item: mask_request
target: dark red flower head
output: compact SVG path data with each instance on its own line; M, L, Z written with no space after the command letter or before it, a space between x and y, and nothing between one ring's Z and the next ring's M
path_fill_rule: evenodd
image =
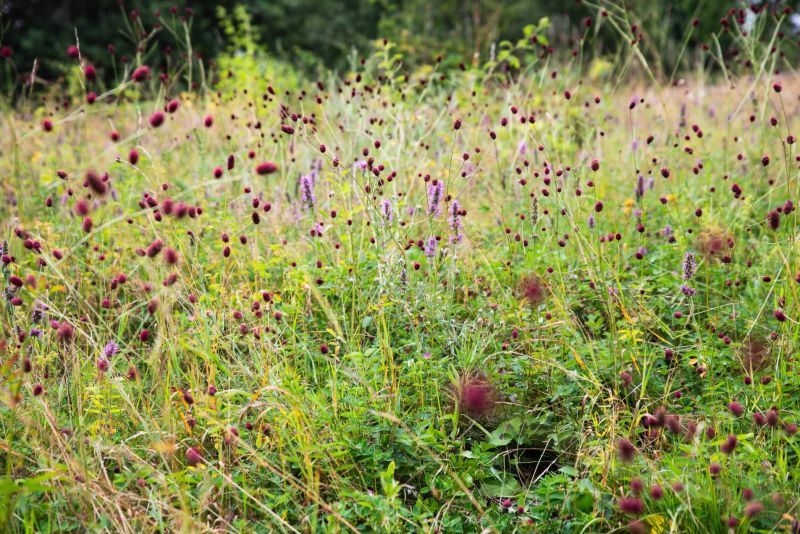
M199 452L194 448L189 448L186 453L186 460L188 465L192 466L196 466L203 463L203 459Z
M96 195L101 196L105 195L108 191L108 187L106 183L101 176L91 170L86 173L86 184Z
M476 419L489 417L493 414L497 406L498 396L496 389L485 377L475 374L470 375L463 375L453 387L453 395L460 411L469 416Z
M634 459L636 451L635 447L628 439L623 437L618 440L617 445L617 451L620 458L623 462L627 463L631 463Z
M150 76L150 68L145 65L141 65L134 70L130 78L135 82L140 83L146 81Z
M67 344L73 341L75 334L74 327L73 329L72 325L66 322L62 322L58 324L57 331L57 336L60 343Z
M522 297L532 306L537 306L545 301L549 293L549 290L543 279L535 273L531 273L523 278L520 284L520 292Z
M739 417L744 413L744 409L741 404L735 401L732 401L732 402L728 404L728 408L733 415L737 417Z
M731 434L727 438L725 442L720 447L721 451L725 454L729 454L733 453L736 448L738 444L738 440L735 435Z
M275 172L278 168L276 164L272 162L264 162L257 165L256 170L257 174L261 175L265 175L270 174Z
M756 501L748 504L745 508L745 515L749 518L751 518L758 514L764 510L764 505L760 502Z
M150 116L149 121L151 126L156 128L163 124L165 117L164 113L160 111L156 111Z
M644 509L643 502L639 498L633 497L625 497L618 500L618 506L622 512L633 515L638 515L642 513Z

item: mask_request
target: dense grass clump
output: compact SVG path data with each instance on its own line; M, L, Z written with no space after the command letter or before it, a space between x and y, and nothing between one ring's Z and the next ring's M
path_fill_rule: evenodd
M800 380L796 355L800 330L800 266L797 218L799 159L795 141L800 83L780 67L770 39L744 34L749 63L707 77L706 71L670 84L651 78L642 62L635 82L590 75L577 63L558 68L540 62L511 75L475 68L408 79L392 75L388 42L351 73L289 88L278 80L247 83L248 71L232 71L221 87L189 93L145 64L134 65L114 90L91 92L94 69L87 58L74 57L83 95L42 99L7 111L1 135L3 301L0 312L0 522L10 531L204 532L208 531L543 532L746 532L800 531Z

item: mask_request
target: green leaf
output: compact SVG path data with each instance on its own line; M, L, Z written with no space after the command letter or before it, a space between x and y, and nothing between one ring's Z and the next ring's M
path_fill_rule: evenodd
M521 492L522 488L518 481L510 475L503 474L499 480L495 480L482 484L481 490L485 495L493 497L511 497Z
M562 473L572 477L577 477L579 473L578 472L573 466L562 466L558 471Z
M489 434L489 444L496 447L505 446L515 439L519 435L522 422L519 417L515 417L504 422L496 428L493 432Z

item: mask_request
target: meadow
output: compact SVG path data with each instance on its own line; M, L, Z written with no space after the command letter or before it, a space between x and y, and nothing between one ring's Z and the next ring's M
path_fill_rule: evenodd
M503 49L494 62L445 70L438 61L403 77L392 42L381 42L348 72L307 80L283 66L236 54L220 60L216 79L192 62L160 70L137 57L119 71L118 83L105 87L78 48L66 50L75 65L64 89L28 95L3 109L0 150L3 303L0 307L0 522L6 532L800 532L800 377L796 355L800 330L800 267L797 216L800 158L796 147L800 86L790 62L776 52L782 16L763 11L749 33L732 21L740 54L724 58L709 47L705 61L686 73L654 73L634 45L615 68L600 58L582 60L584 50L559 62L547 60L544 25L527 27L524 39ZM605 15L624 29L624 11Z

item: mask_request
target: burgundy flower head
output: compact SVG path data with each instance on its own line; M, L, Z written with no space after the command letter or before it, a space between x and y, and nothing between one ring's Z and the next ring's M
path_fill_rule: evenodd
M549 293L548 288L543 279L535 273L533 273L524 277L520 284L520 292L522 297L532 306L537 306L545 301Z
M453 397L458 406L460 412L476 419L484 419L493 415L497 407L498 399L498 394L495 388L484 376L476 374L463 375L453 387Z
M256 169L256 173L260 175L266 175L274 173L277 169L277 165L273 162L264 162L257 165Z
M135 82L140 83L146 81L150 76L150 68L145 65L141 65L134 70L130 78Z

